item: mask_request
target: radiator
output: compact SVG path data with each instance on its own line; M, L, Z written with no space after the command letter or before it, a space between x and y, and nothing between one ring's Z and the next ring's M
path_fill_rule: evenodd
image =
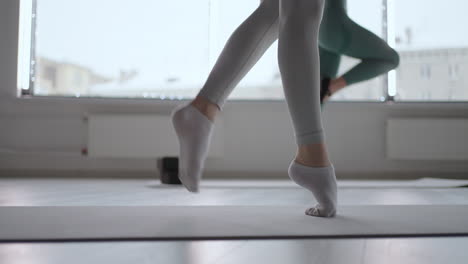
M105 114L93 114L88 116L88 155L92 157L142 158L156 158L164 156L178 156L178 145L176 136L171 124L169 116L142 114L123 115ZM223 134L223 120L219 118L216 122L216 128L213 137L208 157L222 157L224 145Z
M447 118L443 119L415 118L405 119L391 119L387 120L386 133L386 152L387 158L395 160L468 160L468 119Z

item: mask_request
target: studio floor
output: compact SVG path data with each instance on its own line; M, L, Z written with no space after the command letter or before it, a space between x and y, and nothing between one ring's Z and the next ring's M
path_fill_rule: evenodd
M208 264L237 263L351 263L465 263L468 258L468 237L426 237L420 238L312 239L284 240L234 240L188 241L120 242L42 243L0 243L0 263L11 264L22 263L51 263L198 263ZM270 206L304 206L304 208L315 204L310 194L287 181L204 181L200 194L190 194L181 187L162 185L157 181L141 179L132 180L122 179L20 179L6 178L0 180L0 206L188 206L209 205ZM426 181L409 182L397 181L339 181L339 205L468 205L468 188L452 187L466 184L466 182Z

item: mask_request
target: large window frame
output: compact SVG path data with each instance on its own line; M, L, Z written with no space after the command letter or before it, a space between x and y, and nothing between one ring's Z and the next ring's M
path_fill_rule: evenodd
M18 62L18 68L17 93L20 98L43 98L50 99L59 98L87 100L106 100L110 99L142 101L147 98L126 98L104 97L83 96L79 97L57 96L35 96L34 91L35 72L34 70L36 50L35 51L37 10L37 0L21 0L19 4L26 4L27 1L30 1L31 7L31 15L25 17L20 11L20 18ZM407 102L416 103L458 103L449 101L396 101L395 96L397 95L396 70L393 70L388 73L383 75L382 82L383 95L380 101L366 100L334 100L330 103L336 102L345 103L387 103L403 103ZM395 40L395 9L394 11L395 0L382 0L382 38L394 49L396 45ZM277 99L230 99L230 101L281 101ZM149 99L152 101L169 101L164 99ZM26 74L19 74L22 71L27 74L28 81L26 81ZM20 43L31 43L25 46ZM30 46L28 50L24 51L27 46ZM29 64L24 63L28 60ZM31 32L23 32L26 30ZM30 23L25 23L26 20Z

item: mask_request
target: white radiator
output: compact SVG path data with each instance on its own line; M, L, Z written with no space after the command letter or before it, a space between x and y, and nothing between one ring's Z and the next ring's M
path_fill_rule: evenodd
M178 144L175 133L170 122L170 116L142 114L125 115L103 114L93 114L88 116L88 155L94 157L113 157L136 158L156 158L164 156L178 156ZM216 121L216 128L212 140L210 151L207 157L222 157L224 145L223 134L223 122L221 118Z
M412 118L410 119L391 119L387 120L386 137L386 150L387 158L398 160L468 160L468 119L458 119L452 118L440 119L418 118Z

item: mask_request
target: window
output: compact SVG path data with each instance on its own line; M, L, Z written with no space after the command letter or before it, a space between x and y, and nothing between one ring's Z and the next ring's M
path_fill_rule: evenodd
M431 69L430 65L426 64L422 64L420 68L420 75L422 79L430 80L431 74Z
M468 8L468 2L461 0L451 0L443 1L413 0L409 1L399 0L390 0L394 2L393 9L395 16L394 24L396 41L395 46L399 53L401 58L399 70L405 78L397 78L396 83L397 92L395 100L404 101L468 101L468 82L461 77L468 74L465 69L468 64L468 35L464 34L468 18L463 10Z
M449 64L448 73L449 77L451 81L457 81L459 79L458 72L458 64Z
M201 88L226 41L234 30L258 5L259 0L238 0L234 1L212 0L182 1L150 0L69 0L22 0L21 4L18 85L24 92L37 96L65 96L182 99L192 98ZM468 2L461 0L438 1L434 0L348 0L348 13L351 18L384 39L401 54L400 67L386 75L347 88L334 95L332 101L383 101L390 98L399 101L455 101L468 100L467 83L465 79L468 60L468 34L462 34L467 19L463 11L468 9ZM284 98L277 61L277 46L276 42L234 91L230 99L245 99L267 100ZM344 56L339 71L343 73L359 61Z

